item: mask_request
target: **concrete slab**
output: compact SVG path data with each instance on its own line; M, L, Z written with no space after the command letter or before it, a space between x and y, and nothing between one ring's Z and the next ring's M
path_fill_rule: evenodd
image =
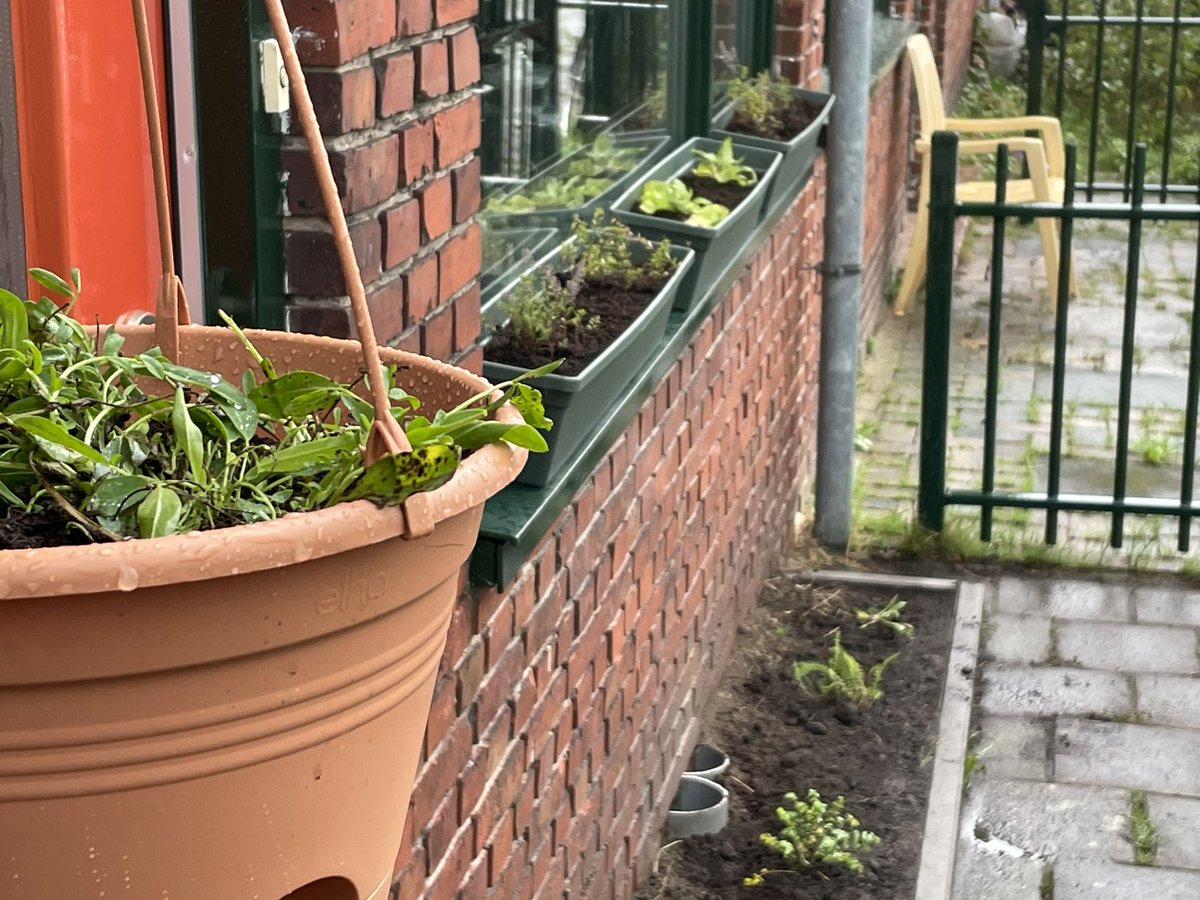
M1021 855L1013 855L968 838L961 842L956 862L952 900L1044 900L1041 888L1048 864L1044 859Z
M1133 672L1188 674L1200 672L1200 661L1197 657L1197 635L1194 629L1160 625L1113 624L1096 622L1066 621L1058 625L1057 648L1060 659L1086 668Z
M1189 589L1174 587L1141 586L1134 588L1133 597L1136 617L1139 622L1200 626L1200 592Z
M1065 861L1055 866L1053 900L1197 900L1200 896L1200 874L1159 868L1117 864L1093 860Z
M984 654L986 658L1000 662L1023 664L1048 663L1052 647L1051 634L1051 619L1045 616L996 613L988 617L985 626Z
M1147 725L1074 719L1059 719L1056 725L1054 745L1054 776L1059 782L1143 789L1152 792L1200 796L1200 731Z
M1149 820L1158 829L1159 845L1156 863L1161 866L1196 870L1200 872L1200 804L1200 798L1147 794L1147 809Z
M980 721L976 752L987 778L1045 780L1050 779L1052 757L1050 751L1052 723L1046 720L993 716L983 716Z
M963 832L970 831L977 839L999 841L1028 855L1053 860L1065 855L1075 859L1132 860L1131 849L1125 836L1128 832L1129 792L1122 789L989 778L973 790L964 815Z
M1140 675L1135 679L1138 721L1147 724L1167 725L1181 727L1200 727L1200 679L1195 677L1163 675Z
M1072 619L1125 622L1130 620L1131 612L1127 585L1067 580L1047 583L1013 578L1001 578L997 590L995 611L1016 614L1033 614Z
M1039 717L1054 715L1120 718L1131 716L1133 712L1133 700L1128 679L1116 673L1059 667L1031 668L997 665L986 666L982 679L983 689L979 707L985 712L998 715Z

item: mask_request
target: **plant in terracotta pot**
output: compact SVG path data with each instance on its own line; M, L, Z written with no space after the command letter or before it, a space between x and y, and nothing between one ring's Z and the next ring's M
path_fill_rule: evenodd
M597 422L598 414L608 409L647 362L663 336L674 296L694 254L662 240L656 245L598 211L589 222L575 219L572 237L484 307L483 316L493 330L485 346L484 376L505 381L528 368L563 358L561 369L528 382L541 391L546 413L556 422L547 438L550 450L529 463L517 481L542 487L569 459Z
M698 261L677 296L676 309L690 309L743 249L752 230L757 225L768 188L779 165L780 153L741 146L731 137L721 141L694 137L662 161L643 182L632 187L614 203L613 213L651 241L665 239L695 249Z
M498 391L480 377L438 361L377 346L337 191L280 0L263 0L287 67L296 113L312 153L360 340L190 325L173 261L167 180L144 7L134 0L158 207L163 274L153 326L81 327L54 302L0 295L0 496L11 549L0 550L0 847L0 877L6 900L96 897L112 882L138 896L192 900L292 894L382 900L388 893L432 694L464 565L477 537L483 502L513 480L536 438L510 400L525 403L533 424L543 424L533 391L522 383ZM69 303L80 283L38 272L36 280Z
M783 156L780 169L766 199L767 209L793 199L815 158L821 129L829 115L834 99L830 94L798 88L763 71L752 77L745 67L727 84L727 97L733 104L717 117L713 133L715 137L738 136L745 145L780 152Z

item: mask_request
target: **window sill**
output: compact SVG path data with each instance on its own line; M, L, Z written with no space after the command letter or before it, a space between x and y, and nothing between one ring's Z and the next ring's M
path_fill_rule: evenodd
M771 235L812 175L809 171L795 195L786 195L768 211L738 254L701 301L686 313L672 312L665 336L650 362L635 379L615 406L599 417L594 431L582 444L575 459L546 487L538 488L512 484L486 503L478 541L470 558L470 575L472 584L505 587L515 579L518 571L548 532L581 486L587 481L692 340L698 330Z

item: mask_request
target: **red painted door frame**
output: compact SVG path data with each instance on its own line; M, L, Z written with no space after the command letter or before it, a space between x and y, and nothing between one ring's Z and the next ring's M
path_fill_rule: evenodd
M27 261L65 275L72 266L81 269L84 289L75 314L83 321L113 321L120 313L138 308L152 308L159 277L153 186L130 0L11 0L19 141ZM166 111L163 26L163 0L147 0L159 78L160 103Z

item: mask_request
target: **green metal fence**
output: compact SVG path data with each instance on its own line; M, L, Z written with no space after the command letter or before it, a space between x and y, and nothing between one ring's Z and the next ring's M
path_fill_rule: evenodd
M1111 514L1110 545L1122 547L1126 515L1178 516L1179 551L1188 551L1191 520L1200 517L1200 504L1195 497L1196 435L1200 397L1200 204L1145 202L1146 148L1134 146L1128 202L1077 202L1075 189L1076 147L1067 146L1065 195L1062 204L1006 204L1008 151L1002 145L997 163L995 203L959 202L955 196L958 136L948 131L933 135L920 446L919 521L930 530L942 530L947 505L980 507L980 537L991 540L993 512L998 507L1045 510L1045 543L1056 544L1061 511L1097 512ZM1127 491L1130 441L1130 420L1143 222L1178 221L1197 224L1197 270L1193 288L1179 496L1168 498L1129 496ZM1069 493L1060 490L1063 454L1065 386L1071 305L1068 290L1075 222L1082 220L1103 220L1128 224L1124 287L1124 308L1112 488L1109 495ZM997 406L1000 382L1000 339L1004 313L1004 240L1009 223L1031 217L1051 217L1059 221L1060 251L1053 345L1051 415L1045 491L1007 492L996 489ZM989 217L993 225L987 341L982 472L978 490L947 489L947 457L955 221L960 216Z
M1140 142L1149 145L1147 173L1162 203L1172 194L1195 194L1200 160L1200 0L1025 0L1029 50L1027 110L1030 114L1049 114L1061 119L1069 137L1087 148L1080 186L1090 202L1096 191L1118 190L1126 202L1132 195L1134 146Z

